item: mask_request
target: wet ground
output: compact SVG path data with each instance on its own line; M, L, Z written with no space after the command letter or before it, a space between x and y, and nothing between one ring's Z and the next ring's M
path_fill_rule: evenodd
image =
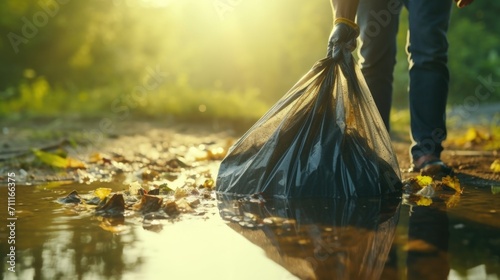
M498 279L500 275L500 210L498 200L500 177L488 167L498 156L495 151L450 147L442 157L457 171L463 192L457 196L455 192L440 193L428 204L408 196L401 200L362 199L353 201L263 201L259 198L238 201L215 195L213 185L220 159L241 129L222 124L189 125L153 122L116 123L114 129L103 129L102 122L80 123L50 121L26 124L21 128L14 125L4 126L1 145L0 180L1 205L8 205L7 184L11 173L15 173L15 215L11 217L6 208L0 212L0 220L7 225L0 227L2 267L0 272L4 279L295 279ZM95 196L98 189L108 189L112 193L124 193L126 208L122 216L96 215L96 206L86 203L60 203L59 199L76 190L83 202ZM34 155L31 148L68 157L85 164L85 168L54 168ZM176 208L147 210L141 207L141 198L130 185L149 191L157 190L164 206L169 202ZM395 145L401 167L405 169L409 165L406 142L397 141ZM10 245L15 245L15 263L7 263L12 257ZM419 174L403 173L406 179ZM16 225L13 231L7 227L12 221ZM18 220L7 220L15 216Z

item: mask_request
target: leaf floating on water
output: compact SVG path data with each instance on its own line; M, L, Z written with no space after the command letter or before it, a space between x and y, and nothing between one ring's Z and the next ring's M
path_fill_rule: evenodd
M490 168L493 172L498 173L496 172L500 172L500 159L496 159L491 165Z
M447 176L443 178L442 179L442 184L446 186L455 190L456 192L461 193L462 191L459 180L455 177Z
M51 166L57 167L60 168L85 168L85 164L82 162L78 160L70 158L64 158L58 155L50 153L45 152L37 149L33 149L32 151L39 160Z
M97 206L96 210L96 214L101 216L110 217L119 217L123 216L125 208L125 204L124 199L122 194L114 194L113 196L105 201L104 201L99 205Z
M419 175L415 177L417 182L420 187L424 187L430 185L433 181L433 179L429 176L423 176Z
M67 204L68 203L79 203L82 201L81 198L76 190L73 190L71 193L64 197L58 199L57 201L61 203Z
M163 198L146 194L142 196L140 201L133 206L134 210L137 210L146 213L157 211L160 209L163 202Z
M98 197L100 200L104 200L111 192L112 190L109 188L99 188L95 190L94 191L94 195Z

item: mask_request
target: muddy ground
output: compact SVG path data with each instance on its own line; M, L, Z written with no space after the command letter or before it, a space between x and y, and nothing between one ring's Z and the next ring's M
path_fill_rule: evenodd
M137 120L120 122L107 119L100 119L83 121L75 119L57 119L26 122L9 122L2 125L0 143L0 180L5 185L7 172L16 171L26 181L18 183L39 184L51 181L72 180L123 180L135 176L140 179L151 179L157 175L174 173L183 168L210 166L211 173L231 144L249 128L250 124L233 124L217 122L195 123L184 123L171 120ZM454 169L462 183L479 187L500 186L500 173L494 172L490 167L493 161L500 158L497 150L485 150L480 146L457 147L448 141L442 159ZM33 148L77 159L86 165L85 169L51 167L33 155ZM409 142L407 135L393 135L394 146L404 179L417 174L407 172L410 165L408 150ZM210 174L214 179L217 174Z

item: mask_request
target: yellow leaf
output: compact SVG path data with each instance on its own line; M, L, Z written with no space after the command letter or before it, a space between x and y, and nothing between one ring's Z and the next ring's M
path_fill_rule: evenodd
M493 172L498 173L496 172L500 172L500 159L496 159L491 165L490 168Z
M462 190L461 189L459 180L455 177L448 176L442 178L442 182L444 186L445 185L453 189L457 192L461 193Z
M478 136L478 131L474 128L470 127L472 128L469 128L463 138L465 142L471 142L475 140Z
M433 179L429 176L423 176L420 175L416 176L416 181L420 187L424 187L430 185L432 183Z
M57 155L45 152L42 151L37 149L33 149L33 152L39 160L49 165L56 167L62 168L66 168L68 163L67 159L61 157Z
M487 140L489 140L490 136L486 133L480 131L473 127L470 127L463 136L458 138L455 140L455 144L459 146L464 146L467 144L474 143L478 144L482 143Z
M206 188L210 189L214 187L214 180L212 179L208 179L204 181L203 186L205 188Z
M85 164L82 162L78 160L70 158L64 158L58 155L50 153L45 152L37 149L33 149L32 151L39 160L47 164L55 167L64 168L85 168Z
M109 188L99 188L93 191L95 196L99 197L100 200L102 200L108 196L111 192L112 190Z
M431 198L424 197L420 197L418 201L416 203L417 205L422 206L430 206L432 203L433 202Z

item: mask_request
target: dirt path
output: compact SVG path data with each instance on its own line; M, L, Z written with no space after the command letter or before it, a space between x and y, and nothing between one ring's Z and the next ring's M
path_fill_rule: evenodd
M5 175L10 169L25 175L25 182L36 184L48 181L79 180L86 174L94 180L111 180L119 174L121 179L131 176L139 176L137 172L149 173L151 175L168 172L183 164L192 166L211 165L213 169L230 145L248 128L248 124L239 126L219 123L190 124L156 120L115 123L108 123L104 120L87 121L69 120L52 120L26 123L11 123L4 125L1 129L2 136L0 142L0 181L5 181ZM464 149L449 147L443 154L443 160L457 171L459 179L464 183L480 187L500 185L500 173L495 173L489 168L492 162L499 158L498 151L483 151L476 148ZM63 169L54 168L40 162L32 153L32 147L54 153L66 154L87 164L87 170ZM401 170L406 171L410 164L408 152L409 142L405 139L393 142ZM403 179L417 174L403 172ZM110 165L98 165L104 161L109 161ZM399 140L405 137L394 137Z

